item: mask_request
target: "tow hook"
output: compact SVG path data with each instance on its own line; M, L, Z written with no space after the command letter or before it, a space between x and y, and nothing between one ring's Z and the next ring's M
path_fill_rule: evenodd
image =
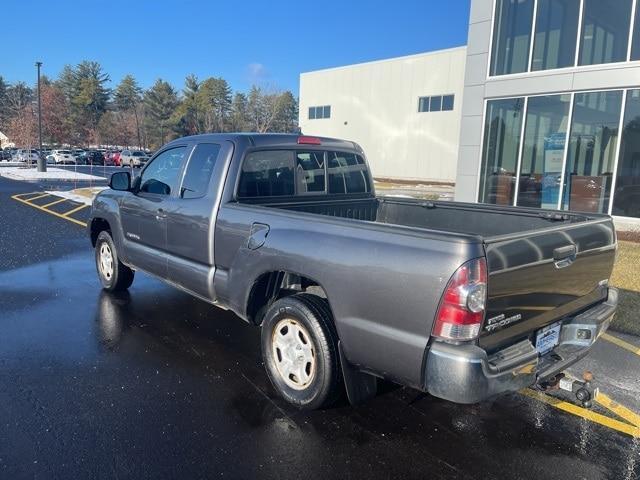
M543 391L563 390L574 394L577 401L583 408L591 408L593 405L593 399L598 395L598 389L592 386L593 378L593 374L589 371L583 372L583 380L574 379L569 377L564 373L560 373L544 382L538 384L538 388Z

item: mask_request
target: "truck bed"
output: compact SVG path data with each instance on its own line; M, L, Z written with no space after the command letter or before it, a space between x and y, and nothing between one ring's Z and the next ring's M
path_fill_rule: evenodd
M606 215L447 202L435 202L410 199L381 197L357 200L323 201L272 205L284 209L422 229L448 240L451 234L468 236L470 241L483 243L489 272L488 293L488 304L485 324L479 338L479 344L490 352L526 339L535 345L535 332L544 327L558 321L606 299L608 283L615 257L616 241L612 220Z
M376 198L302 202L298 200L294 203L275 203L270 206L290 210L351 219L468 235L485 239L528 232L560 225L586 221L600 216L588 217L582 214L564 213L560 214L531 209L500 207L476 204L468 204L452 202L438 202L400 198L379 197Z

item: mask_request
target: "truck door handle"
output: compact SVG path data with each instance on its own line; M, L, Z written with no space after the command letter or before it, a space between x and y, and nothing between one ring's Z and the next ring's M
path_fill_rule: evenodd
M577 250L575 245L566 245L568 246L559 247L553 250L553 257L556 268L562 268L566 267L570 265L574 262L576 258Z
M255 250L263 246L266 241L267 236L270 230L269 225L258 223L253 223L251 227L250 234L247 244L248 249Z
M164 220L166 217L167 216L165 212L162 208L158 208L156 212L156 219L159 220Z

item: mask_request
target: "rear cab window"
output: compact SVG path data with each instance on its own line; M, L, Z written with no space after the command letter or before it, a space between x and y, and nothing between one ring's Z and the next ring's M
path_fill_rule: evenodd
M356 194L371 194L371 182L364 158L357 153L332 150L314 150L282 149L280 150L259 150L248 153L243 161L237 190L238 201L256 201L260 199L266 200L276 197L320 196L336 196Z
M295 192L294 175L294 152L290 150L265 150L248 153L245 158L242 167L238 189L238 198L251 198L293 196Z

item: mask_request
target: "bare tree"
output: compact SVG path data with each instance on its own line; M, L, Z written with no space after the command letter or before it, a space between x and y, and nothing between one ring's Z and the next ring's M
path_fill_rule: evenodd
M15 114L9 123L8 132L9 136L16 145L23 147L30 147L37 144L38 136L37 116L31 104L28 104Z

